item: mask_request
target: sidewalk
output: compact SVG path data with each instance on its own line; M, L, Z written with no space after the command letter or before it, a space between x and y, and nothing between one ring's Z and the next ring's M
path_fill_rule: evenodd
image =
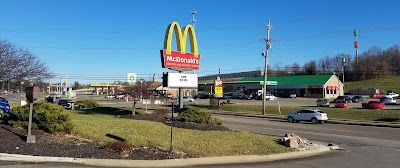
M343 120L332 118L334 119L330 119L324 123L340 124L353 125L370 126L385 127L400 128L400 124L389 123L383 122L371 122L365 121L347 120ZM273 119L279 119L284 120L284 115L261 115L251 114L240 112L223 111L211 110L207 110L214 114L225 115L241 116L248 117L268 118Z
M298 151L286 153L266 155L252 155L230 156L214 157L194 158L180 159L158 160L130 160L108 159L94 159L78 158L56 157L50 157L34 156L26 155L8 154L0 153L0 160L5 161L33 162L51 162L76 163L95 166L118 167L185 167L205 165L227 164L246 163L268 162L273 161L300 158L318 155L339 149L339 146L328 146L326 147L320 148L312 150Z

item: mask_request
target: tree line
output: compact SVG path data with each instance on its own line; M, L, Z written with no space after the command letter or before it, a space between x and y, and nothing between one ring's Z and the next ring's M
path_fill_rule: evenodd
M317 60L311 60L301 65L297 63L289 64L282 66L279 63L274 66L268 66L268 76L295 75L304 75L327 74L337 74L341 79L344 70L345 81L356 81L398 75L400 74L400 45L397 44L384 50L383 50L375 46L359 54L358 61L352 55L343 53L332 56L326 56ZM52 79L54 75L41 59L31 51L20 46L11 43L0 38L0 86L2 90L10 90L10 86L15 89L31 84L35 84L37 86L43 86L47 84L43 80ZM78 89L82 87L77 80L74 84L74 88ZM342 61L345 57L346 62L342 68Z
M277 63L274 67L269 66L269 74L267 74L271 76L294 75L305 75L328 74L335 74L339 76L342 81L343 71L344 68L344 74L345 81L355 81L372 79L390 76L395 76L400 74L400 45L397 44L385 50L383 50L375 46L370 48L364 52L358 55L358 61L354 58L356 57L349 54L340 53L334 56L326 56L317 60L311 60L305 63L301 66L297 63L290 64L283 66ZM345 62L342 68L344 58Z

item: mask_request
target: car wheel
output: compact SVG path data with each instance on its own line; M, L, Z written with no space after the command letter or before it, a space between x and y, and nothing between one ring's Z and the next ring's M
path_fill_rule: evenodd
M294 118L290 116L291 117L288 117L287 121L290 122L294 123L292 122L294 122Z
M318 122L317 118L312 118L311 120L312 124L318 124Z
M5 110L4 109L0 109L0 119L2 117L5 112Z
M322 120L317 122L320 124L323 124L325 122Z

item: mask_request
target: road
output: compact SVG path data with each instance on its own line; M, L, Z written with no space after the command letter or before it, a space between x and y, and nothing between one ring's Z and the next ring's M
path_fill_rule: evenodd
M200 167L228 167L243 168L247 167L258 168L270 167L275 168L295 168L325 167L332 168L336 167L369 168L397 168L400 164L399 155L400 157L400 129L396 128L361 126L349 125L331 124L315 125L307 123L288 123L280 120L231 116L221 115L214 115L224 120L224 125L237 130L245 130L262 134L281 136L288 132L292 132L302 137L312 140L328 143L328 142L338 144L342 149L322 155L309 158L264 163L246 164L226 165L220 166L216 165L208 166L197 166Z

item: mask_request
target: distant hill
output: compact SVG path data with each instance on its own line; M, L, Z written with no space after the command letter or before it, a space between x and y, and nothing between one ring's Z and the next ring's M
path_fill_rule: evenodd
M396 76L392 77L388 77L373 79L368 80L360 81L345 83L345 92L349 92L351 90L359 89L363 89L374 88L379 89L380 92L385 93L389 90L391 90L397 93L400 93L400 76Z

